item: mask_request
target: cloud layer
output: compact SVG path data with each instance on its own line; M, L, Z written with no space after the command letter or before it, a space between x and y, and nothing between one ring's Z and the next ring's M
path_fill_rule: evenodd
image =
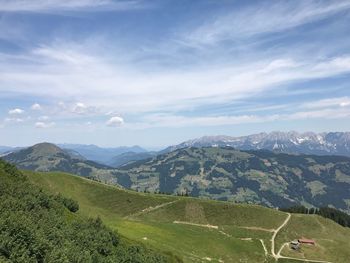
M277 130L286 127L280 123L289 123L297 126L306 120L315 123L321 119L339 120L336 129L346 129L344 122L349 119L350 41L347 33L350 20L350 5L348 1L267 1L247 2L237 1L218 4L211 1L196 2L184 7L171 2L154 1L151 7L143 1L83 0L61 1L56 0L14 1L0 0L0 93L0 128L10 132L21 126L32 130L33 136L57 132L57 136L73 130L95 134L129 131L148 130L159 132L163 129L202 127L203 133L213 131L214 127L247 127L251 124L258 124L268 131L273 124ZM174 131L170 131L169 136L177 136ZM110 138L112 134L98 137Z

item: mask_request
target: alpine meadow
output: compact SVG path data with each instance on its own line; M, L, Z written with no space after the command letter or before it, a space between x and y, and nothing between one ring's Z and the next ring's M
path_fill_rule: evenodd
M233 0L0 0L0 263L349 263L350 258L350 2L346 0Z

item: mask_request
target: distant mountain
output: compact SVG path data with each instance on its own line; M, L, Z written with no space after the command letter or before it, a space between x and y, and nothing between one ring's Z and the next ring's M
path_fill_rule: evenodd
M91 161L85 159L75 152L64 150L53 144L47 143L41 143L6 155L2 157L5 160L16 165L18 168L27 170L40 171L60 171L80 175L85 177L102 178L106 179L112 177L109 166L104 165Z
M0 154L10 151L14 148L12 147L4 146L0 146Z
M154 157L154 156L158 154L155 152L143 152L139 153L131 152L125 152L127 153L123 153L114 157L108 162L107 163L109 166L114 167L116 168L129 163L132 162L147 159Z
M341 156L293 155L260 150L256 151L241 151L228 147L209 147L195 148L191 147L177 150L156 156L150 160L138 161L121 167L115 175L119 178L123 178L123 182L118 181L122 186L124 181L126 187L141 191L159 192L188 194L201 197L223 200L261 204L272 207L286 207L298 204L317 207L330 205L343 210L350 212L350 158Z
M264 149L277 152L290 153L305 154L328 155L339 155L350 156L350 132L340 132L318 133L309 132L305 133L291 132L272 132L270 133L262 133L239 137L221 136L207 136L192 140L187 141L175 146L171 146L161 152L163 153L187 147L197 147L228 146L243 150L257 150Z
M83 159L71 152L48 143L41 143L25 149L1 157L23 169L38 171L61 171L96 179L107 183L120 185L126 188L143 191L187 194L200 197L238 202L261 204L272 207L286 207L297 204L320 207L330 205L350 213L350 157L340 156L328 156L278 153L265 150L238 150L231 147L203 147L199 148L191 147L179 149L149 158L130 162L116 168ZM124 155L124 162L130 157L135 158L135 155L130 153Z
M106 164L110 163L113 158L119 155L127 152L142 153L147 152L146 150L138 146L125 147L108 148L104 148L94 145L71 144L58 144L59 147L66 150L70 150L78 153L85 158L89 160L90 160L104 164Z
M4 146L0 146L0 157L5 154L7 154L14 151L17 151L24 148L22 147L16 147Z

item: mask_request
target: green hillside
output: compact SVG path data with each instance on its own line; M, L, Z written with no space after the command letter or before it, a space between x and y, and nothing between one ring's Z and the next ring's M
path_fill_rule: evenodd
M16 151L2 157L5 160L16 165L18 168L23 169L37 171L60 171L75 174L86 177L97 178L102 178L106 181L112 182L116 181L109 166L104 165L91 161L85 159L76 153L69 150L64 150L53 144L49 143L42 143L17 151Z
M271 207L287 207L299 204L309 207L314 206L318 207L330 205L345 211L350 211L350 158L338 156L294 155L261 151L241 151L230 148L208 147L206 148L185 148L157 156L150 160L139 161L120 168L116 175L118 183L126 187L141 191L147 190L151 192L158 191L172 193L188 193L192 196L246 203L260 204Z
M32 182L42 187L51 193L60 193L79 202L80 206L79 214L91 216L100 216L105 223L113 229L117 229L120 234L132 240L141 242L155 248L165 251L170 251L180 257L186 262L276 262L301 262L297 260L288 259L283 257L314 259L332 262L344 262L344 258L350 258L350 230L318 216L300 215L292 214L290 218L288 214L276 210L254 205L235 204L227 202L209 201L186 197L180 197L139 193L105 185L79 177L61 173L40 173L26 172ZM280 255L278 252L284 243L301 237L312 238L316 241L316 246L312 247L303 246L300 252L294 252L286 245ZM271 241L273 235L276 242ZM275 246L273 253L271 246Z
M338 156L295 155L261 151L241 151L228 147L185 148L158 155L152 158L133 162L116 169L72 156L67 152L52 144L42 143L2 157L22 169L37 171L57 171L75 174L110 184L118 185L142 192L146 192L177 194L238 203L258 204L274 208L301 205L308 207L316 207L331 206L350 213L350 158Z
M11 165L0 160L0 262L5 263L68 262L76 263L136 262L155 262L175 262L175 258L147 249L138 243L127 240L103 224L99 217L88 218L82 213L77 213L79 206L75 201L62 196L44 192L38 187L29 182L28 178Z

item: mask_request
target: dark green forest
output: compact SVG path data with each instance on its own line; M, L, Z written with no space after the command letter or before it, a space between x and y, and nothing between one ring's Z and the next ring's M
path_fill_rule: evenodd
M85 218L77 213L79 206L77 202L59 195L55 196L50 196L30 183L24 175L12 165L0 160L0 262L21 262L25 263L38 262L79 262L83 263L126 262L134 263L141 262L179 262L170 255L162 254L126 240L113 231L105 227L99 218Z
M350 227L350 215L339 210L329 207L311 208L307 208L303 206L291 206L293 207L286 208L282 208L279 210L292 213L311 214L316 214L322 216L322 217L330 219L341 225L345 227Z

